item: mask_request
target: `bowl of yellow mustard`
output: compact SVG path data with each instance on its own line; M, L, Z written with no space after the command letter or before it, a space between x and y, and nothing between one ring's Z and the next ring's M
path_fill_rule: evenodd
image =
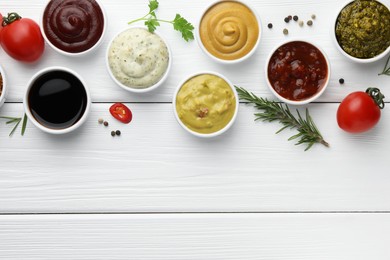
M245 3L241 1L218 1L214 2L206 8L198 23L198 27L196 31L197 40L200 47L204 53L215 61L225 64L232 64L241 62L249 58L256 50L259 44L261 35L261 21L255 10Z
M174 114L179 124L187 131L195 136L208 138L217 136L227 131L233 124L237 116L239 104L239 99L236 91L232 83L221 74L214 72L200 72L184 79L178 86L174 94L173 98Z

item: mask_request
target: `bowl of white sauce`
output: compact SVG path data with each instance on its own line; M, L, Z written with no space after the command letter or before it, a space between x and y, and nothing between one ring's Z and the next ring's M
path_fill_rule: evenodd
M149 32L146 28L140 27L129 27L116 35L111 41L107 49L106 58L106 63L108 71L111 77L117 85L126 90L131 92L142 93L151 91L157 88L164 82L168 75L170 70L172 59L170 48L164 39L156 33Z

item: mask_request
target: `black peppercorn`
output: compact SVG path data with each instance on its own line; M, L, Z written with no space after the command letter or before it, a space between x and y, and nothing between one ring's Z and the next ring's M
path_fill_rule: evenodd
M296 15L294 15L293 18L294 21L298 21L298 16Z
M104 123L104 126L108 126L109 125L107 121L104 121L103 125Z
M118 137L119 136L121 135L121 132L118 130L116 130L115 133Z
M290 21L288 17L285 17L284 20L286 23L290 23L288 22Z
M270 30L273 26L273 24L272 23L268 23L268 27Z
M344 82L345 82L343 78L340 78L339 81L340 84L344 84Z

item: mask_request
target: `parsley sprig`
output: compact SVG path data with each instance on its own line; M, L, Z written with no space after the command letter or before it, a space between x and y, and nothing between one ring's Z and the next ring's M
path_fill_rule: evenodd
M390 76L390 63L389 65L390 60L390 56L389 56L382 72L377 75L385 75Z
M307 108L305 117L302 117L297 108L297 118L292 114L288 106L284 104L268 100L264 98L258 97L244 89L245 88L236 87L237 92L240 99L248 102L254 105L258 109L263 111L259 113L255 113L256 119L254 120L259 120L269 122L279 121L284 126L275 133L279 133L287 128L295 129L299 132L288 139L288 141L298 139L296 145L307 144L305 151L309 150L315 143L320 143L329 148L329 144L325 141L315 124Z
M0 119L4 119L8 120L6 122L7 126L9 124L15 124L9 135L10 136L12 136L16 130L22 120L22 117L14 117L4 116L0 116ZM22 126L21 133L22 137L23 136L25 132L27 123L27 116L28 115L24 114Z
M173 25L174 30L179 31L181 34L183 39L187 42L194 39L193 31L195 27L183 17L178 13L173 20L163 20L158 18L155 12L159 6L159 2L156 0L149 0L149 13L142 17L129 22L127 23L130 24L141 21L145 21L144 23L147 27L149 32L154 32L159 25L160 27L160 22L169 23Z

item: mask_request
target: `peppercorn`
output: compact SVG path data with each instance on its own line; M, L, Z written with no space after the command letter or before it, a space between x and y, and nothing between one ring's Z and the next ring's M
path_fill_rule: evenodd
M288 34L288 29L284 28L286 29L283 29L283 34L286 35Z
M107 121L104 121L103 125L104 123L104 126L108 126L109 125Z
M312 26L313 25L313 21L312 20L308 20L307 23L308 26Z
M99 124L103 124L104 120L101 118L99 118L98 121Z
M291 21L292 20L292 16L290 14L287 18Z
M273 28L273 24L272 23L268 23L268 27L269 29Z
M344 84L344 82L345 82L343 78L340 78L339 81L340 84Z
M296 15L294 15L293 18L294 21L298 21L298 16Z
M302 27L303 27L304 23L301 19L299 22L299 26Z
M117 136L120 136L121 134L120 130L116 130L115 133Z
M285 17L284 20L286 23L290 23L288 22L290 21L288 17Z
M311 16L312 19L315 19L316 17L315 13L314 15L313 13Z

